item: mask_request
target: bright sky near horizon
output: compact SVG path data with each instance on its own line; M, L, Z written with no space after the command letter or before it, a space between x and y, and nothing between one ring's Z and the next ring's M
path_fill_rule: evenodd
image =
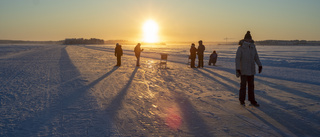
M250 30L254 40L280 39L287 40L320 40L320 0L0 0L0 39L23 40L62 40L66 38L100 38L106 40L133 40L138 41L143 39L143 25L146 21L151 19L158 24L159 41L196 41L200 40L207 41L225 41L224 38L231 38L230 41L237 41L245 36L246 30Z

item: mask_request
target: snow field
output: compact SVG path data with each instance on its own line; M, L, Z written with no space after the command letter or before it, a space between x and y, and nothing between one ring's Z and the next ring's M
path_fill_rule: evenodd
M13 52L7 52L0 56L1 69L0 78L2 84L0 88L1 100L0 136L145 136L318 136L320 127L319 114L320 86L317 80L320 75L316 59L319 58L317 50L311 47L310 51L302 51L295 57L296 52L287 52L284 46L277 52L273 52L267 47L257 47L264 67L262 74L257 74L255 78L255 91L257 100L261 105L260 109L250 106L247 100L247 107L240 106L238 99L239 79L234 76L234 57L236 46L207 46L204 69L192 69L186 66L189 46L141 46L146 50L142 53L141 62L141 67L135 67L136 60L133 50L133 45L123 46L124 54L121 67L115 67L114 45L77 45L73 46L51 45L23 46L19 45ZM208 57L212 49L217 50L219 56L217 66L207 66ZM168 69L159 69L159 59L162 52L168 53ZM5 45L0 47L6 49L10 46ZM293 62L299 57L300 61ZM310 57L305 55L310 53ZM282 64L286 60L287 64ZM301 63L306 66L298 65Z

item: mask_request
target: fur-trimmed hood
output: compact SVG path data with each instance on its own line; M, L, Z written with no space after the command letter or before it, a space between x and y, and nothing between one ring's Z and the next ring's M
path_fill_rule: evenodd
M255 48L255 44L245 41L244 40L241 46L241 47L246 49L247 48Z

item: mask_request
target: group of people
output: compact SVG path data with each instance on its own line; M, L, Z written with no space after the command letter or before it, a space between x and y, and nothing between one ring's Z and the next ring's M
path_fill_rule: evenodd
M248 84L248 99L252 105L258 107L260 106L255 99L254 90L254 75L256 74L256 70L255 63L259 66L258 72L261 73L262 71L262 65L259 58L254 42L251 35L249 30L245 35L244 39L239 41L239 46L236 53L235 63L236 69L236 76L241 78L239 94L239 100L241 105L245 105L246 93L246 89ZM198 68L203 68L203 62L205 47L201 39L198 43L199 43L198 49L196 48L194 43L191 44L190 53L191 64L191 68L195 68L195 63L196 55L198 55ZM117 66L121 66L121 56L124 55L120 44L116 43L115 54L117 58ZM140 66L140 55L142 51L140 42L138 43L134 49L135 55L137 59L136 66ZM214 52L210 55L209 64L210 65L213 63L214 66L217 59L217 55L216 51L212 51Z
M241 105L245 105L246 93L246 89L248 84L248 99L250 102L252 106L258 107L260 106L255 99L254 90L254 76L256 73L255 63L259 66L258 72L261 73L262 71L262 65L259 58L254 42L251 35L250 30L249 32L248 30L243 39L239 41L239 46L236 53L235 63L236 69L236 76L241 78L239 94L239 100ZM190 53L191 64L191 68L195 68L195 63L196 55L198 55L198 68L203 68L203 60L205 47L202 42L200 39L198 49L196 48L194 43L191 44ZM216 51L212 51L214 52L210 55L209 64L209 65L213 64L214 66L217 60L217 55Z
M117 42L115 49L115 55L117 58L117 65L115 66L121 66L121 57L123 54L122 46L118 43ZM140 56L141 52L145 49L141 49L141 45L139 42L134 49L135 55L137 59L136 66L140 67L138 66L140 66Z
M203 64L204 64L203 62L205 47L203 44L202 40L201 40L197 43L199 43L198 49L196 48L194 43L191 44L190 53L189 59L191 59L190 67L192 68L196 68L195 65L196 54L197 56L198 54L198 64L197 68L203 68ZM218 56L215 50L214 50L212 54L211 53L208 65L212 65L211 64L215 65Z

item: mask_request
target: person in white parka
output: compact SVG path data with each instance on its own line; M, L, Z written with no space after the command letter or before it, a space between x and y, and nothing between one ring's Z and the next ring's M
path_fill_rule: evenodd
M262 69L262 65L259 58L254 42L251 36L250 31L248 31L245 36L243 40L240 40L238 49L237 49L235 61L236 67L236 76L241 78L240 88L239 93L239 100L241 105L245 105L246 91L246 86L248 83L248 99L251 103L254 106L258 107L260 106L255 99L254 92L254 76L256 73L255 65L256 63L259 67L259 73L261 73Z

